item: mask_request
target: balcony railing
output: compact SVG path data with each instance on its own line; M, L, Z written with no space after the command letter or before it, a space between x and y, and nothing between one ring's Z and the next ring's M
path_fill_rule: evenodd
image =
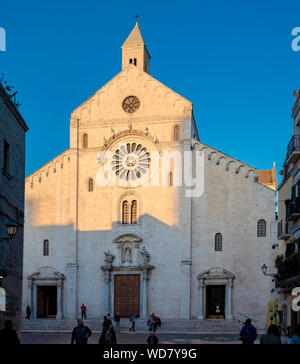
M286 163L289 161L292 162L292 160L290 160L293 155L296 154L296 155L300 153L300 140L300 136L297 135L292 137L290 142L289 142L287 150ZM298 151L299 153L297 153Z
M300 279L300 253L294 253L283 262L278 268L277 283L279 283L287 279L295 278L299 276L299 281Z
M292 201L291 199L287 204L287 220L290 221L294 221L300 218L300 199L299 197L295 197Z
M289 238L291 234L290 233L290 222L287 222L283 220L282 220L278 222L278 232L277 237L278 235L278 240L287 239Z

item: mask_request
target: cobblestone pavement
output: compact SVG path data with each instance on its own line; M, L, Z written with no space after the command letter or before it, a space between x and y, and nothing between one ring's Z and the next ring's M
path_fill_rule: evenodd
M238 344L242 343L238 339L238 334L218 334L191 332L182 332L178 333L174 332L170 333L158 332L157 335L160 344ZM71 334L59 332L57 333L41 333L23 332L21 340L22 344L69 344L70 342ZM118 344L145 344L147 339L148 334L139 332L134 334L122 333L118 336ZM89 344L97 344L100 333L94 333L89 340Z

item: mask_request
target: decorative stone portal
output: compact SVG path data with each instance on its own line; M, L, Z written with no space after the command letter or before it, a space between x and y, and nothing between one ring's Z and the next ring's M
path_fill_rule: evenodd
M63 319L63 307L62 303L63 291L63 283L65 279L64 275L56 271L51 267L44 267L39 269L39 271L33 274L27 278L29 282L31 289L31 295L30 302L32 309L32 319L41 318L50 318Z
M114 241L117 254L113 255L110 251L105 253L105 266L100 267L104 273L106 287L105 292L105 313L113 315L119 311L122 317L129 317L134 313L137 317L146 318L148 314L148 284L153 266L149 264L151 257L144 245L141 249L142 241L139 237L132 235L123 235Z
M233 320L232 311L232 290L235 277L232 273L221 268L211 268L198 276L199 284L199 302L198 319L202 320L210 318L217 318L221 319L225 317L226 320Z

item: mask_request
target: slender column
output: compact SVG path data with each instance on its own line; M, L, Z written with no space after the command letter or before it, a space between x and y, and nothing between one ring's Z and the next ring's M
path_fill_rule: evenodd
M198 316L198 320L204 320L204 283L200 281L199 286L199 299Z
M33 279L32 284L32 313L33 319L36 319L37 317L37 284Z
M76 319L78 313L77 308L77 273L78 265L74 263L69 263L67 266L67 306L68 318L72 319Z
M226 285L226 317L224 317L228 320L232 320L233 319L232 312L232 284L230 281L230 283Z
M59 280L57 284L57 312L56 319L62 319L62 280Z
M145 269L142 273L142 289L141 291L142 297L141 314L141 318L146 318L148 313L148 281L149 283L148 273Z
M105 312L106 314L110 313L110 281L111 283L110 271L105 271Z

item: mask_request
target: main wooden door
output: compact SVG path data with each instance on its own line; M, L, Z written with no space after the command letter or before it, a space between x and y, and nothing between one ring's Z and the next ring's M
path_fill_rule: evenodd
M225 317L225 286L209 286L209 284L206 288L207 306L207 318L214 319L224 319Z
M37 318L56 318L57 312L57 286L38 286L37 289Z
M126 318L130 317L134 314L136 317L140 317L140 275L114 275L114 313L119 312L121 317Z

